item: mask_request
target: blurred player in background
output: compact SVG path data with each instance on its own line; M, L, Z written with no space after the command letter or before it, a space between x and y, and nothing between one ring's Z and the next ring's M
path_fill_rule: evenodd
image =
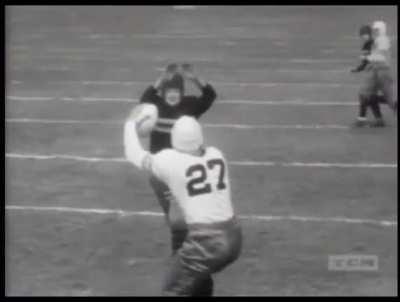
M372 27L369 25L364 25L360 28L359 35L362 40L362 45L361 49L362 53L360 57L360 64L355 68L350 71L354 73L358 73L366 70L366 69L369 64L367 57L371 54L372 47L374 42L372 31ZM371 101L367 102L366 98L360 98L359 107L359 115L356 121L355 126L361 127L365 125L367 120L367 111L370 106L373 114L376 119L379 118L379 114L377 112L377 103L381 102L382 96L378 91L378 95L371 96Z
M152 154L144 150L140 144L137 133L135 119L140 120L136 117L130 117L125 124L124 131L124 137L125 153L128 160L140 169L150 172L153 176L163 182L170 188L172 196L170 203L169 219L172 224L181 217L174 217L175 207L183 214L183 218L188 230L185 240L172 256L171 266L167 274L163 288L163 295L170 296L212 296L213 290L210 286L211 274L219 272L238 258L241 250L242 238L241 228L235 218L232 204L228 168L225 158L217 148L203 146L203 136L201 126L193 117L183 116L176 121L172 128L172 148L167 148Z
M202 79L195 75L192 65L185 63L180 66L171 63L157 80L154 85L149 86L145 91L140 99L140 103L149 103L153 104L158 108L159 116L158 123L154 129L150 134L150 149L151 153L155 153L167 148L171 148L171 130L172 126L177 119L184 115L192 116L197 119L211 107L217 96L213 87ZM178 220L171 222L169 218L170 202L171 194L169 188L164 183L154 176L150 176L150 183L164 212L172 234L171 238L172 252L175 253L182 244L187 234L187 228L184 222ZM201 96L185 96L184 79L192 82L201 92ZM212 290L212 281L210 278L209 283L209 290Z
M374 127L384 127L385 123L380 108L380 103L386 103L395 112L397 112L397 103L394 99L393 80L390 68L390 40L387 35L386 24L382 21L375 21L372 26L363 26L360 30L360 35L364 42L362 49L363 53L361 57L361 64L351 72L356 72L365 71L365 77L359 93L360 108L358 117L355 125L359 127L366 125L367 120L366 116L368 107L370 107L375 118L375 122L371 124Z

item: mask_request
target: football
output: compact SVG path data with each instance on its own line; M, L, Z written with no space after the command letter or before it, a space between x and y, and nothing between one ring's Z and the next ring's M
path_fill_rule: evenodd
M133 109L131 113L130 118L136 122L137 131L139 135L143 137L148 136L155 126L157 122L158 118L158 110L156 106L152 104L140 104Z

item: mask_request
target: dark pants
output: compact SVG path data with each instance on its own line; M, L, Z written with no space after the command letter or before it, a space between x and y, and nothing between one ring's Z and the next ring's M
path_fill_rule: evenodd
M222 270L237 259L240 255L242 243L242 235L240 226L235 218L225 222L208 225L189 225L188 235L185 240L182 246L172 258L163 289L163 295L168 296L211 296L213 283L211 275Z
M383 95L379 94L380 95L373 95L371 96L367 99L361 99L359 115L359 117L366 117L367 112L368 108L370 108L374 117L377 119L381 119L382 115L380 107L381 104L387 104L387 100L385 99Z
M393 86L393 79L390 70L389 66L382 63L374 63L364 72L364 79L359 93L360 105L360 110L359 117L365 117L367 112L367 108L371 107L373 113L376 118L381 118L382 116L380 112L379 104L383 102L389 105L393 110L395 107L394 93Z

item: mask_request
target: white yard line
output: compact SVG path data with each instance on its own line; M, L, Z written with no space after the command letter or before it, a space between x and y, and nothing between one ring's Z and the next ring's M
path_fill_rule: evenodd
M299 68L270 68L266 69L244 68L237 69L222 67L202 67L202 73L207 74L215 74L215 71L220 71L225 72L233 70L236 72L251 73L267 73L265 74L271 73L273 74L278 72L279 73L315 73L319 72L324 73L343 73L348 74L349 72L348 68L334 69L315 69L307 68L309 69ZM158 71L164 71L166 66L160 66L153 68ZM130 71L131 69L127 68L126 71ZM118 68L121 70L125 69L125 68ZM357 50L357 54L359 53Z
M286 162L264 161L230 161L229 164L236 166L271 166L290 167L294 167L317 168L397 168L397 163L373 163L369 162L351 163L343 163L335 162L337 163L319 162Z
M195 10L199 8L198 6L190 5L177 5L172 7L174 8L172 9L177 10Z
M67 120L45 119L41 119L21 118L7 118L5 123L29 123L50 124L103 124L108 125L106 124L115 125L121 125L125 122L124 121L112 120Z
M140 99L130 98L119 98L111 97L107 98L101 97L69 97L47 96L20 96L10 95L5 97L7 98L5 99L12 101L30 101L34 102L47 101L54 101L54 100L74 102L119 102L138 103Z
M336 101L322 102L308 101L300 99L289 100L275 101L253 100L237 100L231 99L229 100L219 100L215 101L215 105L221 104L258 105L292 106L354 106L358 104L357 102L344 102ZM56 101L79 102L117 102L138 103L140 99L134 98L126 98L104 97L70 97L48 96L26 96L10 95L5 98L11 101L30 101L34 102L49 101Z
M318 87L340 88L347 87L358 87L360 84L350 83L342 83L320 82L305 82L301 83L291 82L224 82L214 81L210 80L209 82L217 87L225 86L244 87L266 87L293 86ZM88 80L83 81L47 81L48 84L62 83L67 84L80 84L86 86L107 86L111 85L130 86L147 85L151 85L152 81L111 81L113 80L106 81ZM24 81L18 80L10 81L11 85L19 85L24 84Z
M121 157L117 158L113 157L106 158L96 157L90 157L74 155L60 154L43 155L37 154L28 154L10 153L6 153L6 158L24 159L41 160L61 159L68 160L88 162L116 162L127 163L126 159Z
M291 124L293 125L287 124L264 124L260 125L240 124L215 124L207 123L203 126L211 128L217 128L240 129L287 129L310 130L345 130L349 129L349 126L336 124Z
M258 221L289 221L302 222L335 223L358 224L369 224L387 227L397 227L397 221L391 220L381 220L340 217L314 217L291 215L280 216L270 215L239 215L239 219ZM94 208L55 207L51 206L30 206L8 205L4 208L9 211L20 211L43 212L51 212L72 213L87 214L110 215L116 215L124 217L129 216L162 217L165 215L159 212L145 211L127 211L120 209Z
M127 33L122 33L89 32L91 30L79 29L79 28L73 32L77 32L79 38L92 39L122 39L133 38L154 39L158 39L162 38L167 39L177 39L181 38L192 39L199 39L203 38L208 39L217 39L222 40L227 38L227 33L214 34L203 32L205 33L183 33L179 34L173 33L135 33L131 34ZM25 35L19 35L18 37L22 42L24 38L32 38L33 34L37 38L41 38L45 39L50 37L49 34L51 35L60 32L56 30L46 29L47 30L42 29ZM269 36L257 34L249 34L247 30L246 35L236 34L229 34L228 39L255 39L270 40ZM357 35L343 35L338 38L338 43L347 43L350 41L358 41ZM195 9L195 10L208 8L202 4L201 6L176 6L188 10ZM310 38L301 36L293 36L292 39L294 38L307 41ZM390 35L390 40L397 40L397 35ZM67 29L71 32L71 27Z
M216 86L224 86L247 87L266 87L289 86L302 86L313 87L317 86L339 88L348 86L353 87L358 87L360 84L342 83L316 82L306 82L302 83L288 82L222 82L209 80L211 81L209 82ZM82 84L87 85L145 85L145 84L149 85L150 82L146 81L83 81Z
M202 67L202 73L207 74L217 74L221 71L225 73L234 70L236 73L239 72L254 74L262 74L289 73L303 73L301 74L308 73L316 74L314 73L333 74L343 74L348 75L349 71L348 68L334 69L330 69L294 68L270 68L266 69L244 68L237 69L217 66L217 67ZM73 66L63 65L58 65L56 66L39 66L35 69L38 71L76 71ZM123 72L128 72L132 71L133 67L117 67L112 70ZM154 70L161 71L165 71L165 66L160 65L162 66L154 67ZM25 69L17 67L15 67L9 70L12 71L22 71ZM23 83L22 81L18 81L12 80L11 83L13 85L18 85ZM229 44L229 41L224 42ZM54 83L56 81L49 81ZM230 42L231 45L234 42ZM95 82L94 80L89 82ZM354 53L358 53L358 51Z
M203 126L207 128L217 128L240 129L244 130L261 129L283 129L316 130L345 130L351 128L345 125L329 124L295 124L291 125L285 124L263 124L259 125L243 124L234 124L204 123ZM121 125L126 121L120 120L68 120L46 119L17 118L7 118L5 123L26 123L49 124L86 124L109 125Z
M39 52L36 46L26 45L11 41L8 48L13 51L17 51L34 52L29 54L29 58L33 60L46 60L50 59L67 60L71 62L88 61L117 62L128 61L132 62L132 53L128 51L112 51L104 52L104 48L100 46L90 48L86 47L80 48L47 48L45 56ZM199 63L212 63L221 64L222 61L229 64L252 63L263 63L302 64L313 65L322 63L329 64L341 64L345 65L354 64L355 51L353 50L342 52L342 56L334 58L330 55L319 58L302 57L296 58L275 57L269 56L260 57L242 56L231 56L227 57L220 53L216 53L211 56L190 56L189 61ZM149 39L186 40L209 39L216 39L218 44L230 42L236 44L246 42L252 39L258 39L258 37L252 36L240 37L232 35L226 35L222 38L212 34L176 34L172 35L168 34L149 35L143 34L126 35L126 39ZM182 61L184 58L172 55L154 55L156 56L142 58L141 62L148 62L167 63L171 61ZM104 40L108 42L113 41L105 35L95 34L91 34L81 38L96 40ZM14 59L18 59L18 55L26 59L26 53L14 54ZM274 40L278 45L282 40ZM10 71L17 70L13 66ZM119 39L119 33L114 38ZM267 37L268 41L271 38Z
M235 100L216 100L215 104L221 103L222 104L239 104L262 105L266 105L289 106L354 106L359 104L356 102L352 102L330 101L324 101L320 102L301 100L303 99L291 100L274 101L252 100Z
M249 161L245 160L243 161L229 161L229 164L233 166L248 166L252 167L257 166L259 167L264 166L291 167L325 168L391 168L389 169L397 168L397 163L371 163L367 162L353 163L339 163L317 162L287 162L265 161ZM122 157L92 157L75 155L65 154L50 154L46 155L42 154L36 154L6 153L6 158L36 160L53 160L51 159L69 160L82 162L114 162L127 163L126 159Z

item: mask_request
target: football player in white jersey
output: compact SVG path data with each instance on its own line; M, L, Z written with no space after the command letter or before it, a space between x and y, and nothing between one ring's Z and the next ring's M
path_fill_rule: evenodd
M192 117L184 116L178 119L172 127L171 135L172 147L153 154L143 149L138 138L135 119L139 120L136 116L127 120L124 129L125 154L127 159L138 168L149 172L166 184L170 189L172 196L171 208L169 220L173 223L178 223L181 218L188 227L188 234L183 244L173 256L171 267L167 274L163 288L163 295L171 296L211 296L213 291L213 284L211 275L223 269L239 257L242 241L241 229L235 217L232 204L227 163L221 152L216 147L203 147L203 136L200 124Z

